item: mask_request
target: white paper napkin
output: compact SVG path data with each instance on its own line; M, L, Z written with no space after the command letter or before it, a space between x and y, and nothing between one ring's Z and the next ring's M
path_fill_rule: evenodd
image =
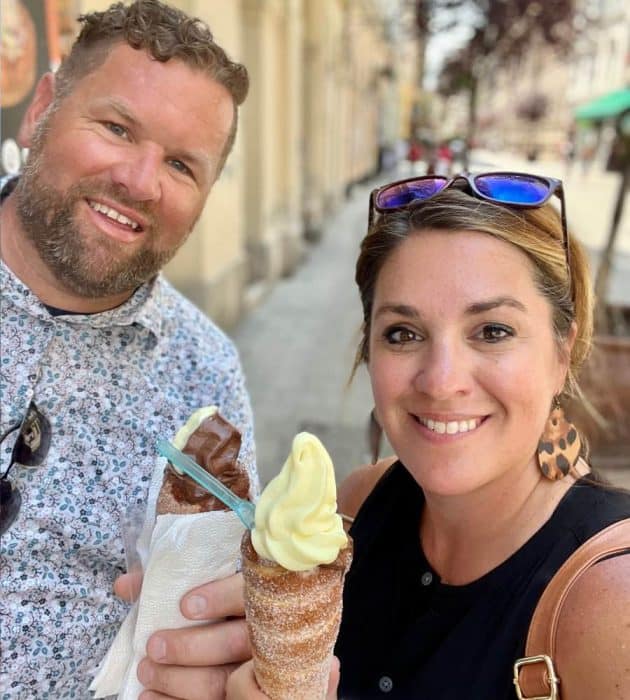
M204 623L189 620L182 615L179 608L181 597L192 588L207 582L234 574L240 558L240 543L245 527L231 510L190 515L167 514L158 516L150 540L147 557L143 556L144 576L140 597L124 621L112 645L104 658L90 687L96 699L118 694L119 700L136 700L143 689L136 675L138 663L146 654L146 643L151 634L160 629L188 627ZM150 498L149 513L155 510Z

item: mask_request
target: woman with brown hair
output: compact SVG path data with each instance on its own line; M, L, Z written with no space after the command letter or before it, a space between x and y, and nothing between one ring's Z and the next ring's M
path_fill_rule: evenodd
M354 560L346 581L341 629L336 649L341 671L339 698L365 698L513 700L513 663L525 653L525 641L536 604L553 575L581 544L614 522L630 517L630 494L603 485L590 470L585 443L564 412L566 398L578 396L577 372L591 349L593 299L585 254L567 232L562 185L558 180L519 173L490 173L455 177L423 176L387 185L371 193L368 229L355 270L365 316L357 363L366 362L374 395L374 425L384 430L396 456L354 471L339 489L339 511L354 517L350 533L354 541ZM629 698L630 541L627 554L604 560L584 573L567 597L559 623L556 661L562 670L562 700ZM228 698L260 698L248 666L231 677ZM555 193L561 199L560 217L549 201Z
M630 495L599 485L586 460L586 447L563 409L567 397L580 396L576 376L592 345L592 291L584 252L567 231L561 182L515 172L448 178L427 177L388 185L371 194L369 227L355 270L365 315L358 360L367 363L375 400L374 419L383 428L397 457L354 472L340 488L340 510L357 516L351 530L356 554L346 585L342 626L336 650L341 662L341 697L514 699L513 662L524 655L525 640L534 609L547 583L578 546L611 523L630 516ZM562 697L570 700L630 697L627 644L630 621L630 555L604 561L588 572L569 595L558 633L558 660L573 659ZM555 193L561 198L561 215L547 202Z

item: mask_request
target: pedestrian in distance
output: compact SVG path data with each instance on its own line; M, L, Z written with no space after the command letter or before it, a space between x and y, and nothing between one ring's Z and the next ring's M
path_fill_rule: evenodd
M1 627L3 660L0 683L3 698L88 698L91 679L128 609L112 590L113 580L125 570L121 523L129 506L143 505L156 459L156 439L171 437L197 407L213 404L243 433L241 455L256 489L251 410L236 349L223 333L159 274L190 234L235 142L238 109L248 93L247 69L229 59L205 24L157 0L138 0L81 16L81 32L57 73L42 76L20 128L18 141L31 152L22 174L2 181L0 282L2 294L1 445ZM217 623L202 654L186 654L187 660L204 666L176 697L223 697L226 668L250 654L242 619ZM182 600L182 612L198 620L231 616L240 603L240 578L235 577ZM177 676L179 664L159 635L149 641L149 652ZM190 646L203 627L175 632L179 649ZM146 684L169 697L169 689L145 676Z
M407 159L409 166L409 171L414 172L417 167L417 163L422 159L423 155L423 151L421 143L415 137L409 140L407 155Z
M571 128L568 133L562 149L562 154L564 161L566 174L569 175L576 156L577 149L576 148L576 136L575 129Z
M454 177L423 176L393 183L371 192L368 228L355 269L363 310L363 333L355 364L367 364L374 397L374 426L383 429L396 455L355 470L338 489L339 510L353 518L354 559L346 580L340 632L335 652L340 662L339 698L410 698L508 700L514 699L513 664L524 655L526 638L536 604L553 575L581 544L610 525L630 517L630 494L600 481L587 462L587 448L563 407L568 397L579 396L578 371L591 349L593 295L584 252L567 231L562 186L559 180L520 173L497 173ZM630 540L627 553L608 558L587 570L567 596L556 632L562 700L630 697L627 642L630 625ZM227 698L261 699L250 662L231 675ZM561 199L561 215L548 201L556 193Z
M437 158L435 172L439 175L450 177L452 169L453 159L453 153L447 141L445 141L440 143L437 150Z

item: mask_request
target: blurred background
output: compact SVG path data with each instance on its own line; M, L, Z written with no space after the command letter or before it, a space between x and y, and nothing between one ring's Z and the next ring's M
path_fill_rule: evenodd
M598 294L596 350L582 377L588 400L598 411L588 411L582 401L571 407L570 415L589 435L594 461L614 482L630 486L630 217L628 203L630 148L630 8L625 0L170 0L172 4L209 22L218 42L250 69L251 93L243 107L236 147L193 235L165 272L175 285L236 339L246 371L255 412L257 440L263 482L279 470L296 430L309 429L323 437L341 474L367 459L366 420L372 404L367 378L362 370L348 387L361 312L353 281L353 265L365 227L369 190L382 182L415 174L501 169L519 170L557 177L564 180L569 224L589 251ZM38 76L59 64L76 35L78 13L107 8L109 0L1 0L2 173L18 172L25 157L15 141L17 128Z

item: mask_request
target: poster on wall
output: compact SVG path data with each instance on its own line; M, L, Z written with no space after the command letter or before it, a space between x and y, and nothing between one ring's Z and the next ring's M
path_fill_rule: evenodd
M0 125L1 143L0 175L17 173L21 168L27 153L18 145L17 138L19 126L32 96L39 77L49 70L54 70L59 62L56 0L2 0L0 55L0 106Z

